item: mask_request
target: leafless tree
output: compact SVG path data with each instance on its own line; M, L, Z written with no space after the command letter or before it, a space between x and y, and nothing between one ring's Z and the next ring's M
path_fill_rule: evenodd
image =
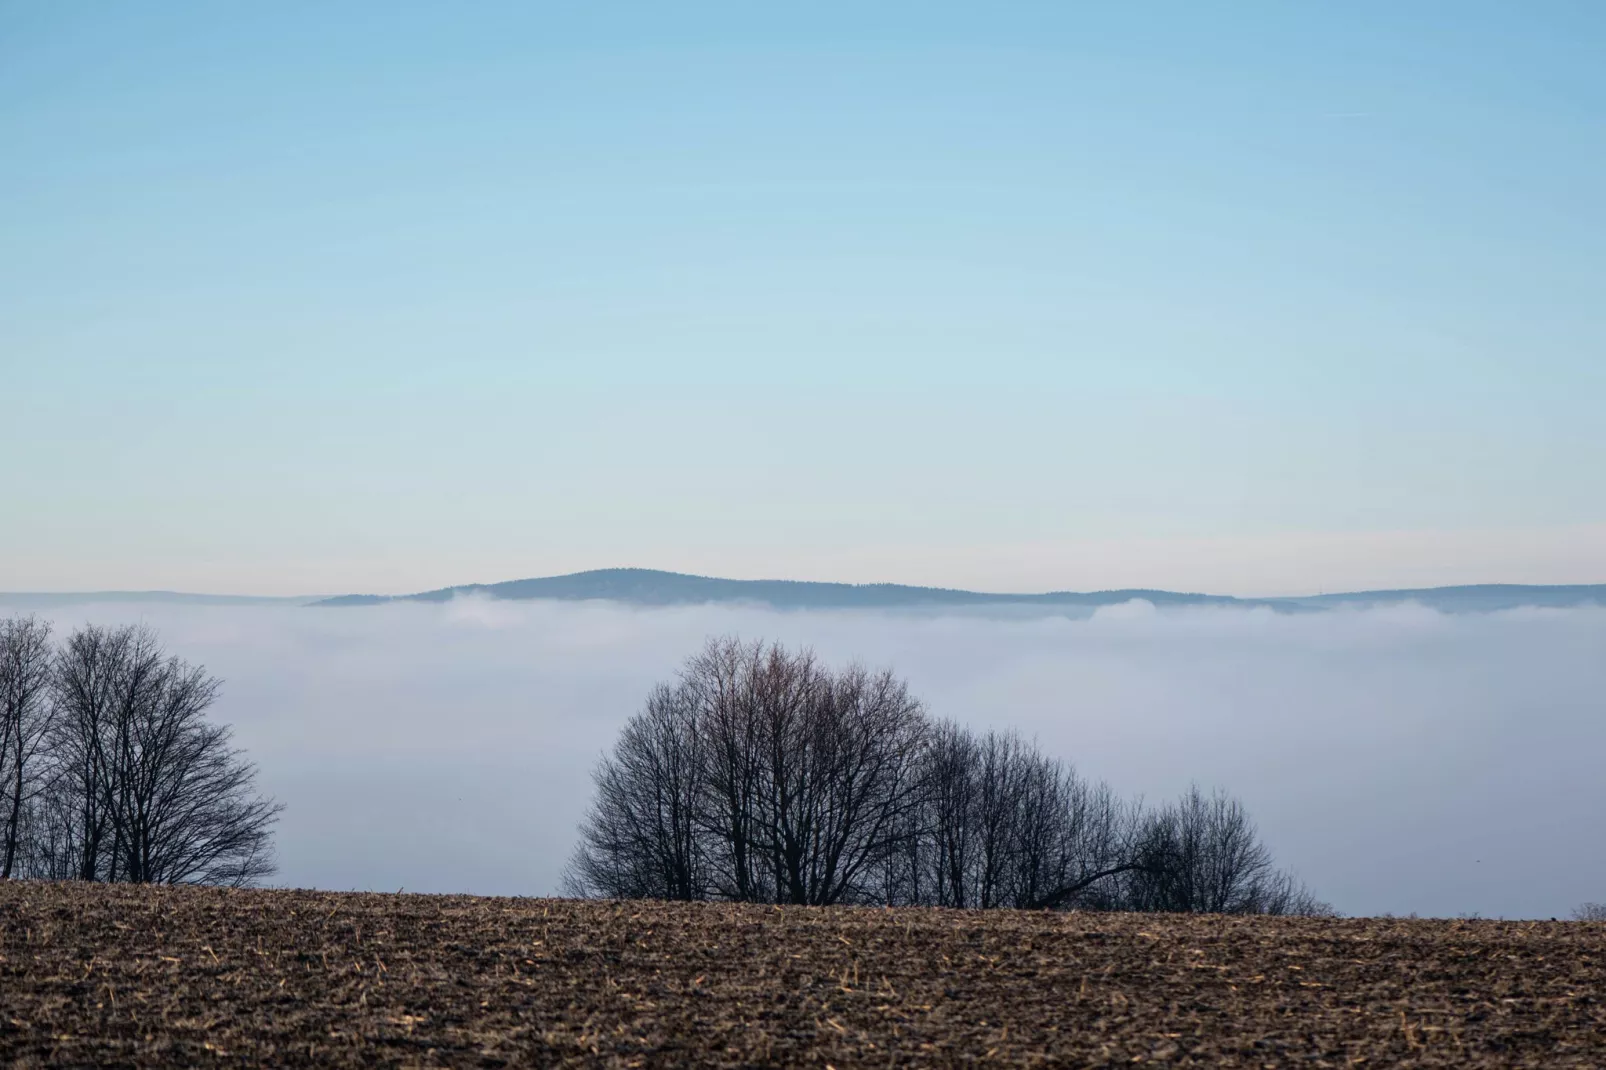
M820 666L809 652L717 639L684 666L678 683L657 689L596 771L597 799L581 830L581 845L568 871L571 890L610 895L646 894L678 898L717 897L820 905L875 898L879 866L907 826L906 818L919 804L918 757L926 724L918 704L893 675L853 667L833 673Z
M1271 855L1241 803L1218 790L1207 796L1195 785L1176 802L1139 816L1136 837L1138 865L1127 874L1124 904L1128 909L1188 913L1332 913L1291 877L1275 869Z
M1133 851L1127 812L1107 785L1090 783L1078 777L1071 767L1036 755L1028 768L1019 842L1014 851L1016 875L1011 888L1011 905L1029 909L1053 909L1072 906L1105 907L1114 901L1109 881L1139 867L1143 860Z
M105 843L111 834L112 758L117 748L119 710L128 710L155 669L154 638L134 628L110 629L88 627L71 634L60 653L53 685L55 713L49 745L53 765L49 805L51 816L63 827L48 868L59 872L70 866L73 876L81 880L117 879Z
M871 672L857 665L833 675L821 672L805 693L802 716L789 725L779 725L768 741L772 773L764 828L767 846L778 862L781 897L787 902L820 905L877 898L870 879L878 862L895 847L907 814L913 813L920 802L918 761L927 726L920 704L889 671Z
M982 905L985 867L981 863L980 827L983 816L980 795L981 752L974 735L957 725L947 721L934 728L925 752L924 809L914 840L916 850L907 897L910 902L929 901L936 905L963 908Z
M48 876L72 875L81 880L246 885L272 873L271 829L282 807L254 791L255 769L231 743L230 729L205 718L221 684L202 669L166 655L153 632L141 627L104 628L89 625L70 635L59 654L53 684L54 714L47 742L51 762L50 779L35 816L35 868Z
M33 616L0 620L0 879L12 877L24 833L29 830L24 822L38 787L40 751L50 726L49 690L54 657L49 624Z
M598 797L581 831L582 845L571 865L568 882L573 892L619 898L654 898L684 900L705 898L710 884L705 844L696 825L703 783L703 738L696 722L696 709L686 688L661 685L650 694L644 709L627 724L611 756L604 760L593 775Z
M927 755L925 848L932 900L936 905L987 908L1005 906L1035 909L1103 905L1112 893L1101 890L1110 880L1136 866L1126 826L1126 811L1106 785L1086 783L1072 768L1045 755L1013 734L993 732L978 738L959 726L944 724L935 730Z
M774 812L777 799L784 796L775 783L776 770L787 765L776 752L779 741L786 739L818 686L818 667L808 653L792 654L779 647L727 638L711 640L701 653L688 660L680 679L699 709L699 723L705 734L707 765L699 817L715 863L715 894L738 901L776 901L780 896L782 865L777 857Z
M1577 921L1598 922L1606 922L1606 903L1588 902L1581 905L1573 911L1572 918Z

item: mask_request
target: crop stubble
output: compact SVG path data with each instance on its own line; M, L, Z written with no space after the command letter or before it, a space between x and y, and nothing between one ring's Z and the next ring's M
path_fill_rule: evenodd
M0 1062L22 1065L317 1065L876 1066L966 1064L1124 1066L1606 1066L1606 924L1372 919L1339 920L775 907L14 883L0 884Z

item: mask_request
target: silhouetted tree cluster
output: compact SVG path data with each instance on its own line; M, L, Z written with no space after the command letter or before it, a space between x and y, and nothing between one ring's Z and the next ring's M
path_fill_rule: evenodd
M823 905L837 903L1244 913L1331 913L1292 878L1276 868L1242 805L1226 796L1191 790L1175 803L1157 808L1126 801L1011 733L976 734L956 724L932 721L899 678L855 665L833 671L808 653L727 638L712 641L686 663L676 681L656 687L595 772L596 795L566 880L572 894L624 898L707 899Z
M270 831L282 807L254 791L255 769L231 743L230 729L205 718L221 684L202 669L165 654L153 632L142 627L83 627L54 645L48 623L26 617L0 620L0 872L0 876L152 883L249 884L273 872Z
M1275 867L1269 850L1260 841L1254 824L1240 802L1218 791L1208 796L1193 786L1176 802L1136 815L1134 866L1123 878L1123 908L1131 910L1188 913L1332 914L1331 908L1315 899L1295 878Z

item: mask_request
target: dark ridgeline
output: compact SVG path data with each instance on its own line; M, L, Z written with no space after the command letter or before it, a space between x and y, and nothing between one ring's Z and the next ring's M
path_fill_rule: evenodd
M221 684L203 669L166 654L152 631L141 627L82 627L55 647L47 624L34 617L0 620L0 779L6 787L0 798L0 876L141 883L249 885L272 873L271 830L281 806L254 792L255 769L231 743L230 728L206 719Z
M489 584L462 585L404 596L350 595L321 600L312 604L326 606L377 604L390 601L442 602L464 594L518 600L607 600L639 605L671 605L713 603L751 603L791 609L960 607L1001 605L1094 607L1144 599L1163 605L1264 605L1267 601L1142 589L1117 590L1088 593L1003 594L891 584L855 584L783 580L734 580L636 568L615 568Z
M976 734L952 723L934 722L891 672L825 667L807 652L721 638L687 661L677 681L657 687L595 771L596 795L566 881L576 895L825 905L838 903L1279 914L1331 912L1295 880L1277 869L1240 803L1192 789L1177 802L1156 808L1126 802L1010 733Z
M1324 609L1417 603L1446 612L1479 612L1530 606L1563 607L1606 604L1606 585L1539 586L1494 584L1420 589L1387 590L1277 598L1249 598L1147 589L1123 589L1088 592L1059 591L1035 594L995 593L889 584L853 584L779 580L735 580L637 568L617 568L487 584L468 584L401 596L347 595L310 602L318 606L358 606L393 602L443 602L462 595L515 600L602 600L645 606L721 603L762 605L778 609L949 609L1015 607L1022 610L1088 612L1096 608L1141 599L1158 606L1207 606L1270 609L1280 613L1316 612Z

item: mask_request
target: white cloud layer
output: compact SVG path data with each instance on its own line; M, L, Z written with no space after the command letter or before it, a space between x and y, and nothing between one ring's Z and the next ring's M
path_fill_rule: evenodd
M1290 617L1236 609L1158 613L1141 604L1110 608L1085 621L809 612L709 607L638 610L604 604L456 602L444 605L398 604L352 609L130 605L73 606L49 611L59 627L141 620L159 629L172 650L225 678L218 711L260 766L262 786L288 804L277 835L280 883L323 888L537 894L553 892L590 794L589 769L654 681L665 678L712 633L809 643L825 658L894 665L936 715L984 726L1014 727L1124 794L1170 797L1192 781L1226 787L1246 801L1280 860L1346 913L1561 917L1577 903L1606 897L1606 774L1606 609L1536 610L1450 617L1413 606Z

